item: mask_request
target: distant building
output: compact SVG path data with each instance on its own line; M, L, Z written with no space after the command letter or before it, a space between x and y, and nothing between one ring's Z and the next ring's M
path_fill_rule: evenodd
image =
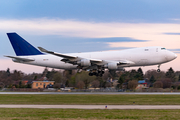
M122 84L122 89L127 89L128 87L128 82L126 82Z
M36 89L43 88L41 89L45 88L48 88L52 86L53 86L55 81L32 81L32 89Z
M145 80L139 80L138 83L138 87L137 85L136 89L143 88L149 88L147 86L147 82L146 84Z
M27 85L29 81L27 80L23 80L22 83L22 85Z

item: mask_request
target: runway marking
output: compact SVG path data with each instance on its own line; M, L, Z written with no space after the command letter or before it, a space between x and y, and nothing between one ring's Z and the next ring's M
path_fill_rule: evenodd
M180 109L180 105L0 105L0 108L34 108L47 109L54 108L58 109L56 108L67 109Z

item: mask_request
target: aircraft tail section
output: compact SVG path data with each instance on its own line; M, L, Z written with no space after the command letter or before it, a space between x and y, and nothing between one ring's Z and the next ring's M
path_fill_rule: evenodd
M44 54L42 53L37 49L29 43L16 33L7 33L7 35L10 41L17 56L24 56L33 55L37 55Z

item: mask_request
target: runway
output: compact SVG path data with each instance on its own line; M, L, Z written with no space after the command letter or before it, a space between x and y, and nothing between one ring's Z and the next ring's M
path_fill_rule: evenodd
M180 95L180 92L0 92L0 94L103 94L101 95L106 94L104 95L109 94L115 95L118 94L116 95L121 94L125 94L129 95L127 94L132 95L130 94L137 95L135 94L140 95Z
M50 108L59 109L57 108L61 109L180 109L180 105L4 105L0 105L0 108L32 108L47 109L52 109ZM105 107L107 106L107 108Z

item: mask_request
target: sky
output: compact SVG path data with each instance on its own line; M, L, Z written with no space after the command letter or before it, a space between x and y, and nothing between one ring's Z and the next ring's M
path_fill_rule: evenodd
M12 60L3 56L6 55L15 55L14 51L7 37L6 33L11 32L16 32L22 37L34 46L36 47L40 46L50 50L63 53L97 51L120 50L137 47L156 46L161 46L176 53L179 56L180 54L180 13L180 1L178 0L136 0L64 0L0 0L0 42L1 40L0 49L0 70L5 70L9 67L12 72L15 69L28 73L36 72L40 73L43 71L44 67L31 66L12 62ZM165 71L171 67L176 71L180 71L180 57L168 63L161 65L161 70ZM142 67L143 71L146 71L152 69L157 69L157 64L156 66Z

